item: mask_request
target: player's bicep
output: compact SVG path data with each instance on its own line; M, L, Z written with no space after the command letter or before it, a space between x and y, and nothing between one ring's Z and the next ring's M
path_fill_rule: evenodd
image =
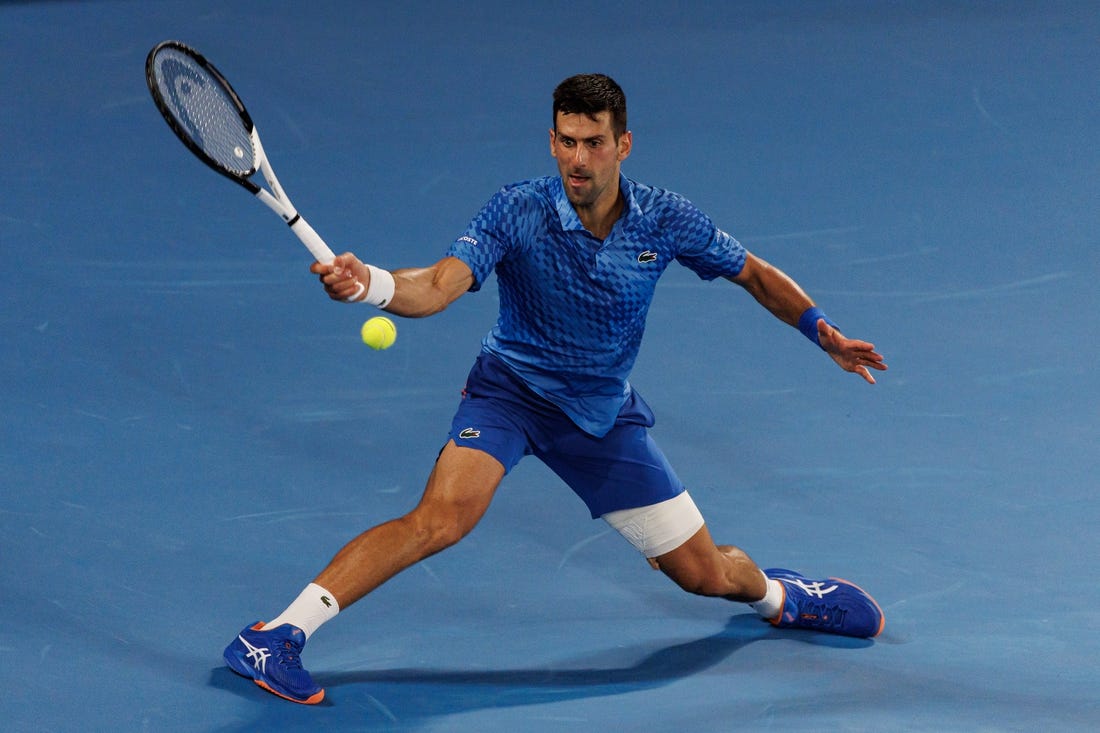
M474 275L470 266L459 258L452 256L447 256L434 265L433 286L444 302L444 308L469 291L474 283Z

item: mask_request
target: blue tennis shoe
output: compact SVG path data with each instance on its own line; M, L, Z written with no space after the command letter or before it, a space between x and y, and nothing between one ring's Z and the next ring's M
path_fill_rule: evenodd
M871 638L880 634L884 627L885 619L882 610L871 596L853 583L839 578L812 581L796 572L777 568L764 570L765 576L779 581L784 590L783 608L777 616L769 620L775 627L809 629L860 638Z
M305 642L305 633L299 628L287 623L265 632L262 621L242 630L235 640L226 647L223 656L229 667L239 675L252 679L256 684L274 694L297 703L314 704L321 702L324 697L324 690L315 683L307 671L301 667L300 655Z

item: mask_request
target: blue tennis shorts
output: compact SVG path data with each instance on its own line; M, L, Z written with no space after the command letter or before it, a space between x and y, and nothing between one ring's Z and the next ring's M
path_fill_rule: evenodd
M568 416L555 405L534 392L497 357L484 352L478 358L470 372L460 405L453 419L449 437L459 446L477 449L492 455L509 471L526 455L534 455L555 472L585 503L593 518L615 511L651 505L675 497L684 491L684 486L648 432L654 421L653 413L638 393L632 390L609 433L601 438L596 438L577 427Z

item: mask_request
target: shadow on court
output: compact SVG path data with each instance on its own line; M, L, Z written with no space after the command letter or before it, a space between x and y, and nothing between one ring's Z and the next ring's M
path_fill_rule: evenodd
M722 663L746 647L762 641L788 639L811 645L843 649L860 649L872 646L875 641L773 629L753 613L733 616L720 632L694 640L662 646L657 643L639 644L627 649L616 648L559 665L527 668L475 670L465 669L412 668L339 672L314 671L314 677L326 690L326 700L318 707L322 716L351 717L361 722L412 729L432 718L448 717L483 709L533 706L564 701L608 697L658 688L695 676ZM209 686L254 700L263 716L233 731L263 730L268 725L287 729L285 713L298 711L299 705L272 706L269 694L223 667L211 671ZM637 663L616 666L624 657L639 656Z

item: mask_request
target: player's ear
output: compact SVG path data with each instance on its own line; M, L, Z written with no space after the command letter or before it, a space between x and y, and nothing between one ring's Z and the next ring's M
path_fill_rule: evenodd
M630 154L632 147L632 133L629 131L625 131L620 137L617 144L618 146L618 159L620 162L626 159Z
M556 137L555 129L551 128L549 131L549 138L550 150L552 157L556 157L555 145Z

